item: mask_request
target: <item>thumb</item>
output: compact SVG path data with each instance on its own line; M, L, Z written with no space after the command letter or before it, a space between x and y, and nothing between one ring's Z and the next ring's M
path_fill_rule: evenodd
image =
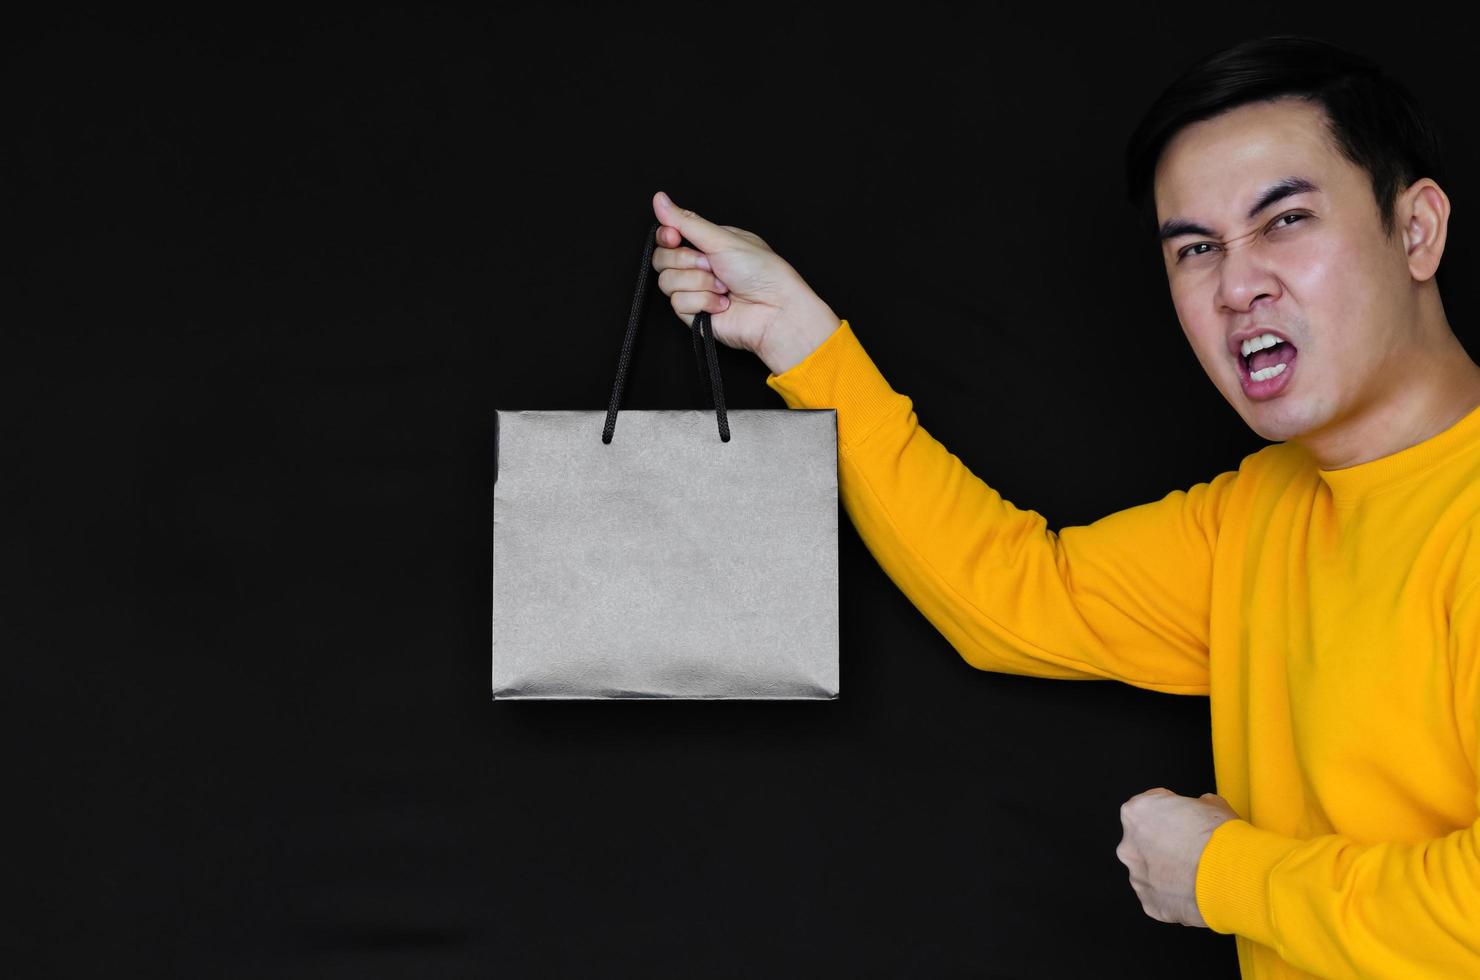
M716 250L734 242L732 233L688 210L679 208L664 192L658 191L653 198L654 212L661 224L677 228L682 236L700 250L707 252Z

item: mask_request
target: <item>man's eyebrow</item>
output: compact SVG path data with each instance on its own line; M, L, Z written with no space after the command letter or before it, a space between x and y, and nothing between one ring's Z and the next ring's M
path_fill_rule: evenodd
M1265 189L1248 213L1247 218L1251 220L1264 210L1281 199L1301 193L1317 192L1321 189L1309 179L1297 176L1290 176L1276 182ZM1159 231L1159 240L1163 242L1182 235L1195 234L1216 237L1216 233L1195 222L1180 218L1173 218L1164 222Z

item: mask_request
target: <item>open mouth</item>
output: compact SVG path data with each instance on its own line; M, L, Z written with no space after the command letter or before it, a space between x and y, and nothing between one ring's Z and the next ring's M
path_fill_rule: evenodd
M1241 381L1247 392L1254 397L1267 396L1283 388L1292 372L1298 351L1292 343L1282 341L1272 346L1256 351L1250 355L1236 357Z

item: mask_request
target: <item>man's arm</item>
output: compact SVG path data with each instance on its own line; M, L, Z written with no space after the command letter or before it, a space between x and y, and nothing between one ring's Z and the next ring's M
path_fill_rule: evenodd
M1216 827L1199 861L1196 882L1197 907L1213 931L1239 934L1272 948L1291 965L1321 976L1362 978L1480 977L1480 819L1441 837L1424 841L1363 844L1337 833L1308 839L1288 838L1237 819ZM1478 788L1480 776L1475 749L1480 742L1480 583L1456 600L1450 616L1450 647L1456 702L1469 729L1464 735ZM1477 789L1475 811L1480 815L1480 793Z
M1113 513L1091 524L1052 531L1038 512L1019 509L982 481L919 424L911 399L891 389L844 319L832 334L803 360L766 380L792 408L834 407L838 416L840 497L862 539L886 573L969 664L983 670L1060 679L1110 679L1165 693L1206 695L1209 691L1208 643L1213 551L1220 517L1238 471L1230 471L1156 501Z

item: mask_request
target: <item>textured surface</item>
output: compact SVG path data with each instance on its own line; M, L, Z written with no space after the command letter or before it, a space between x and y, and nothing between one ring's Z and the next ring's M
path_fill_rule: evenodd
M721 441L713 410L620 411L612 443L601 443L604 411L498 411L493 530L492 687L494 698L569 699L655 698L826 699L838 696L838 578L837 433L834 409L727 411L732 439Z

